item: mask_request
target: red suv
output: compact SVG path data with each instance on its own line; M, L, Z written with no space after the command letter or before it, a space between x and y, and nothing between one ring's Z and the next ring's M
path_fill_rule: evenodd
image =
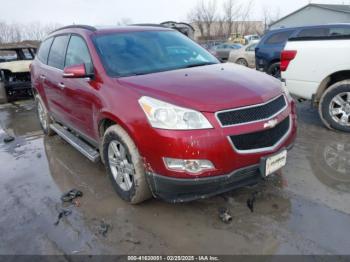
M38 114L43 130L47 135L58 134L92 161L102 159L114 188L121 198L132 203L142 202L152 195L171 202L187 201L215 195L243 186L253 184L282 168L286 164L287 152L296 137L296 118L295 105L287 91L282 88L279 81L265 74L234 64L222 64L207 51L179 32L164 28L139 26L133 26L110 29L75 25L62 28L50 34L42 44L31 67L31 74L37 102Z

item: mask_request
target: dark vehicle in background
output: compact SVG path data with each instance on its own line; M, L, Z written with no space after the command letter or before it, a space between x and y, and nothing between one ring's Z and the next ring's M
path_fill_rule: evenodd
M237 44L223 43L224 44L220 44L213 47L209 50L211 54L212 54L221 61L224 62L228 61L229 56L231 51L240 49L242 46L241 44Z
M256 69L264 72L277 78L281 78L280 65L280 57L281 53L284 48L287 41L292 38L297 38L301 39L319 37L326 37L331 35L335 31L331 29L344 29L342 34L341 30L337 30L338 35L347 34L346 30L350 28L350 24L331 24L327 25L323 25L300 27L279 29L268 31L262 38L255 50L256 62Z
M32 95L31 88L30 69L30 65L35 56L36 50L36 45L16 44L2 44L0 47L0 103L5 103L12 100L20 98L27 97Z

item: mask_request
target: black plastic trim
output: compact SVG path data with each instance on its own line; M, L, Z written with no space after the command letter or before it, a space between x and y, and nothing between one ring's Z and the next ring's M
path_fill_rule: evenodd
M254 165L249 167L243 168L226 175L217 176L213 177L185 179L168 177L152 173L146 173L151 190L156 198L159 198L167 202L175 203L180 202L186 202L211 197L220 194L242 187L256 184L263 180L260 171L260 165Z
M337 36L329 36L311 37L297 37L291 38L287 41L293 42L300 41L312 41L329 40L350 40L350 35L341 35Z

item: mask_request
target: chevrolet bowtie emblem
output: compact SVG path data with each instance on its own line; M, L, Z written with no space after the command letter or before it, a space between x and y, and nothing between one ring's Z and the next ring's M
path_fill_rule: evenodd
M278 122L278 120L276 119L272 119L274 120L269 120L268 122L264 123L264 128L272 128L276 126Z

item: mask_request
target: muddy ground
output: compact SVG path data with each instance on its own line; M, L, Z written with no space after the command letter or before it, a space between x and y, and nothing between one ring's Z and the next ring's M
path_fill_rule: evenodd
M65 142L57 136L46 138L40 130L33 103L28 101L0 106L0 254L219 254L350 254L350 135L326 130L322 125L315 110L306 103L298 104L299 118L299 134L294 148L289 154L288 164L281 174L273 177L265 183L255 187L242 189L209 199L183 204L170 204L157 200L151 200L141 205L132 206L120 200L114 192L105 174L103 164L93 164ZM63 218L57 226L54 225L62 205L60 199L62 193L73 188L81 189L84 194L80 201L80 206L65 207L73 211L71 215ZM232 224L224 224L218 218L218 207L228 207L233 217ZM246 206L247 200L253 192L258 192L253 214ZM16 140L6 145L3 141L5 132L15 136ZM105 236L101 224L111 225Z

